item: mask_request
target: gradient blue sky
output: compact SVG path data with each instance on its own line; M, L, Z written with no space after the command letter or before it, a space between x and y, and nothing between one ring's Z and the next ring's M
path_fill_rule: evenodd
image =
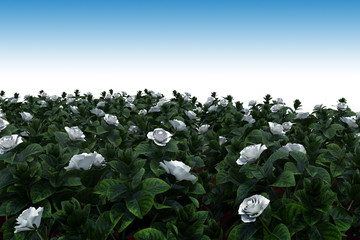
M294 1L267 0L239 1L202 1L175 0L169 1L99 1L78 1L72 0L32 1L0 0L0 88L6 90L8 96L15 92L35 94L42 89L51 94L59 94L63 91L72 91L77 88L82 92L92 91L95 95L109 89L134 93L145 88L164 93L170 97L171 90L187 91L203 100L213 91L217 91L220 96L233 95L236 100L245 101L252 99L260 99L269 92L274 97L282 97L289 105L296 97L303 101L304 108L312 108L315 104L324 103L328 106L336 104L337 99L344 97L348 99L350 107L360 111L360 97L358 93L360 76L360 1Z

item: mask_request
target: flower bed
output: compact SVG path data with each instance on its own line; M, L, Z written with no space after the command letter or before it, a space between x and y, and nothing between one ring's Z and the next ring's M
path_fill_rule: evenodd
M340 99L335 110L318 105L311 114L299 111L301 104L297 99L292 106L286 105L282 99L273 100L268 94L262 103L251 101L248 106L240 102L233 102L233 97L218 98L214 92L203 105L189 94L181 94L175 91L173 99L165 99L163 95L145 89L133 97L125 93L103 92L100 98L96 99L90 93L81 95L78 90L71 94L64 93L60 96L48 96L43 90L36 96L26 96L25 101L19 102L17 93L13 98L0 97L0 225L3 239L61 239L65 240L100 239L260 239L359 239L360 207L360 154L358 130L359 116L348 107L345 99Z

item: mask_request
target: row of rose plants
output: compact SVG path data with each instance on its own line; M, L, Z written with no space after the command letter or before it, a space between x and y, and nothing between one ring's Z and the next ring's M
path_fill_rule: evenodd
M161 94L146 89L133 96L126 93L102 92L101 97L95 99L91 93L82 94L77 90L73 93L51 96L42 91L36 96L25 96L21 102L18 94L6 99L3 90L0 95L0 229L3 239L60 239L64 240L135 239L282 239L358 239L360 219L360 154L358 128L360 113L353 112L348 106L345 99L339 99L337 105L329 108L318 104L311 113L301 111L301 103L298 99L289 107L281 98L272 99L270 95L265 96L263 102L250 101L248 105L233 101L232 96L218 97L214 92L203 105L188 93L181 94L174 90L172 99L167 99Z

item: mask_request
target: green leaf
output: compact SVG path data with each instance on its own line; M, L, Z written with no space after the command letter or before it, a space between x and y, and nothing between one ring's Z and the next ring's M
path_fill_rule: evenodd
M0 216L6 216L18 214L22 209L28 205L28 201L27 203L26 199L22 199L16 198L14 196L14 198L1 202L0 209Z
M288 228L283 224L281 223L276 226L271 234L265 237L266 240L291 240L291 237Z
M331 162L330 165L330 171L333 178L335 178L342 175L344 173L345 169L345 167L338 164L334 162Z
M55 190L48 182L44 181L40 181L42 182L38 182L31 187L30 194L31 199L33 203L36 203L41 201L49 197L55 193Z
M25 161L26 160L31 156L42 152L43 150L43 149L40 144L34 143L29 145L21 152L21 153L17 155L18 159L21 161Z
M335 223L335 224L340 231L346 231L351 227L353 220L353 219L344 208L335 206L332 206L332 207L329 212Z
M165 148L167 152L177 153L179 151L178 148L177 144L178 142L172 139L171 141L170 139L170 142L166 144Z
M267 159L262 168L262 169L264 172L266 177L269 177L273 172L273 163L278 160L281 159L287 158L288 154L287 152L281 151L276 151Z
M118 230L119 233L126 229L130 224L134 221L135 217L132 213L130 213L126 207L124 207L125 211L124 215L123 216L120 220L120 228Z
M151 193L144 191L137 191L132 197L125 200L126 206L129 211L137 217L141 219L142 219L145 214L146 216L147 212L149 212L152 207L154 203L154 197Z
M315 210L312 211L308 210L306 211L304 211L304 215L303 216L306 223L311 226L315 224L320 221L323 215L323 213Z
M246 182L239 185L237 191L236 196L236 200L235 202L237 205L241 203L247 196L249 191L251 191L253 187L256 183L259 180L254 179L251 179Z
M111 165L110 166L115 172L120 173L126 175L128 174L130 170L129 169L128 164L127 166L124 162L120 161L111 161L107 163L109 164L107 165Z
M331 183L331 179L330 175L327 170L321 167L317 167L312 165L309 165L306 169L308 173L309 173L311 177L315 177L321 179L330 184Z
M332 144L328 144L327 147L328 152L336 159L342 159L344 157L344 153L343 151L337 144L331 143Z
M145 172L145 170L146 169L142 168L133 176L131 183L131 187L133 190L137 188L141 182L143 176Z
M99 126L97 127L96 128L96 133L97 135L101 135L106 133L109 132L102 127L103 126Z
M120 216L119 216L112 220L110 216L111 215L109 211L106 211L102 213L98 218L95 225L95 232L90 233L90 236L89 236L91 240L94 239L94 240L101 239L106 240L111 233L112 233L114 228L120 219Z
M54 132L55 139L63 149L64 148L67 146L67 142L70 140L67 133L63 132Z
M291 172L295 175L298 175L302 173L297 169L297 168L293 162L286 162L284 166L284 170L286 171L290 171Z
M147 178L142 182L143 186L143 189L155 195L158 194L163 193L167 191L171 188L166 182L158 178Z
M276 183L271 184L271 186L278 187L292 187L296 185L295 178L293 173L289 171L283 171L280 175L275 182Z
M10 171L10 167L6 167L8 168L5 168L1 170L0 171L0 190L5 187L13 184L14 182L15 184L15 180L14 180L12 175Z
M165 235L164 237L163 233L158 230L154 228L145 228L147 229L143 229L135 233L134 237L136 238L134 239L145 240L166 240Z
M248 240L252 239L252 236L256 233L257 229L254 223L244 223L237 226L232 229L229 235L228 240Z
M143 155L147 156L148 157L152 155L152 154L157 150L153 148L155 147L147 143L142 143L138 145L135 148L135 154L136 156Z
M197 182L198 183L196 183L190 188L189 193L198 194L198 195L205 194L206 192L204 188L201 184Z
M341 240L342 238L341 232L340 232L338 228L329 222L323 222L321 223L316 225L316 227L318 230L323 240Z
M199 207L199 202L196 198L189 196L189 198L198 209Z
M326 129L323 133L324 134L326 138L330 139L334 137L335 136L337 131L341 131L345 128L342 125L338 124L333 124L329 127L331 128Z
M300 172L304 172L305 168L308 164L308 160L305 154L301 152L297 151L291 151L290 154L295 160L297 163L297 168Z
M94 193L99 194L104 197L108 197L109 201L114 201L118 198L120 197L122 198L126 197L129 191L127 187L125 185L121 184L119 180L111 179L103 179L94 189Z

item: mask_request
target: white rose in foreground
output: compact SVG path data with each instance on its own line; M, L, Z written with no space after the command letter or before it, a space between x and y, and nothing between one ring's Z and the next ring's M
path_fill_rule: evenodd
M257 103L257 101L255 100L250 100L248 104L248 106L253 106L254 107Z
M219 144L220 146L227 142L227 139L225 137L221 136L219 136Z
M4 129L9 125L9 122L4 119L0 118L0 132Z
M209 106L212 104L213 104L213 103L215 99L214 97L208 97L206 102L203 104Z
M103 110L96 108L95 108L90 111L90 112L98 116L98 117L102 117L105 116L105 112Z
M76 155L75 155L71 158L68 166L63 168L67 171L76 169L78 170L82 169L85 170L89 170L92 166L93 165L100 167L105 165L105 161L101 154L95 152L93 153L84 153Z
M78 114L79 113L78 108L77 106L70 106L70 110L75 114Z
M255 145L251 145L246 147L240 152L240 156L239 159L237 159L236 163L239 165L243 165L247 163L252 163L256 161L260 156L263 151L267 149L268 148L264 145L259 144Z
M309 116L309 112L301 112L297 113L297 114L295 118L296 119L304 119L308 117Z
M203 134L203 133L207 132L210 126L211 125L205 124L203 125L202 125L198 128L198 132L199 134Z
M250 115L245 115L242 117L242 121L247 121L249 123L254 123L257 121Z
M269 204L270 200L266 198L261 195L254 195L252 196L244 199L242 203L240 204L238 212L241 216L241 220L246 223L253 222L255 222L257 217L260 216L265 209Z
M163 162L160 162L160 166L164 168L166 172L171 174L175 176L178 182L179 181L185 180L192 181L196 179L196 176L192 175L190 172L191 168L187 165L180 161L173 160L169 161L164 160Z
M270 108L271 112L277 112L285 106L282 104L276 104L274 105Z
M271 122L267 123L269 124L270 130L272 134L277 135L285 135L284 129L282 125L280 124L275 123Z
M139 109L138 115L146 115L147 114L147 110L145 109L141 109L140 111Z
M220 99L219 105L223 107L226 107L228 105L229 101L226 99L222 99L221 101Z
M68 134L69 138L73 141L85 141L85 136L81 130L76 126L70 128L69 127L65 127L65 129Z
M33 117L30 113L26 112L21 112L20 114L23 120L26 121L31 121Z
M137 126L133 125L131 126L130 126L128 130L130 134L131 133L132 134L137 132L139 129Z
M176 120L171 120L169 121L173 127L176 131L182 131L186 130L186 124L183 122L179 120L175 119Z
M41 221L43 211L43 207L39 207L38 209L33 208L35 207L30 207L22 212L16 220L18 221L15 223L19 225L15 226L15 230L14 233L20 232L23 231L27 231L34 230L34 225L38 228L39 228Z
M337 109L340 111L345 111L347 108L347 104L343 102L339 102L337 105Z
M188 118L193 120L197 119L197 117L195 113L193 111L189 110L190 111L185 110L185 114L186 114Z
M213 112L217 110L217 106L213 105L209 107L207 113Z
M355 118L351 117L341 117L340 120L348 125L349 127L353 128L357 128L358 126L356 123L356 122Z
M105 114L104 119L107 124L117 126L119 125L119 122L116 116L114 115L109 114Z
M164 130L165 129L159 128L157 128L153 131L148 133L147 135L148 139L153 140L156 145L161 146L166 146L167 143L171 140L171 136L172 136L169 132Z
M290 153L288 152L295 151L299 151L304 153L305 155L306 153L306 151L303 145L299 144L291 143L289 143L279 149L280 151L284 151Z
M290 130L292 126L293 124L294 126L294 123L288 122L284 122L282 125L284 131L290 131Z
M0 139L0 154L2 154L13 149L14 148L19 144L23 142L21 137L19 135L15 134L10 136L5 136L1 138Z

